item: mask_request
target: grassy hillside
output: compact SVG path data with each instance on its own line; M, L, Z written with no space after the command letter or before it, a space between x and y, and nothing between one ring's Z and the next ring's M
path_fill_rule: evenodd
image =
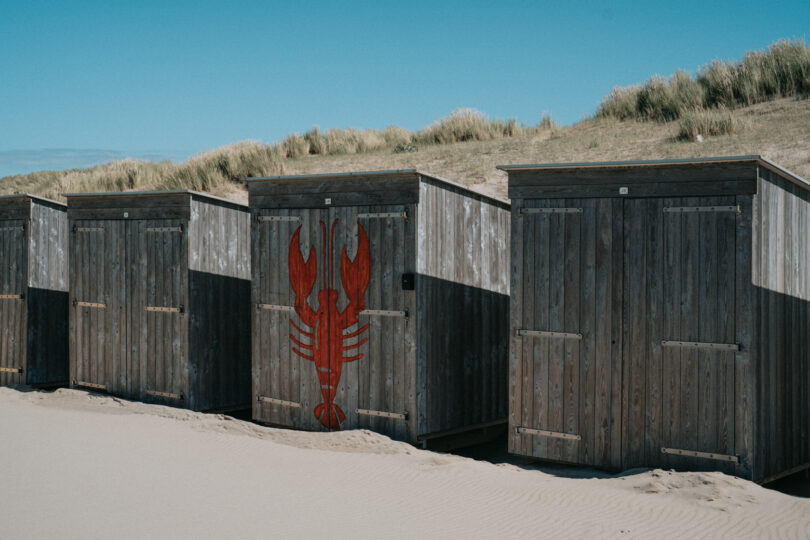
M290 160L285 163L285 172L289 174L416 167L470 185L474 188L493 195L506 197L506 175L494 168L500 164L652 159L752 154L761 154L810 180L810 100L785 98L734 110L734 116L742 125L739 131L726 135L706 138L703 142L683 141L678 138L679 126L675 123L636 121L621 121L609 118L597 118L537 135L516 137L501 140L469 142L422 149L415 153L397 154L378 152L360 155L326 156L313 156Z
M656 76L639 85L614 89L602 102L593 118L562 128L546 115L535 125L523 125L514 120L490 120L477 111L460 110L415 133L393 126L383 130L332 129L322 133L317 127L303 134L293 134L273 145L245 141L200 154L181 164L122 161L88 169L25 174L0 179L0 194L26 191L58 199L65 192L182 189L206 191L244 201L247 195L238 179L246 176L353 171L398 168L420 168L497 196L506 196L505 175L494 169L497 164L644 159L750 154L761 154L806 177L810 175L810 49L802 42L781 41L764 51L751 52L738 62L714 62L698 70L696 78L682 71L666 78Z

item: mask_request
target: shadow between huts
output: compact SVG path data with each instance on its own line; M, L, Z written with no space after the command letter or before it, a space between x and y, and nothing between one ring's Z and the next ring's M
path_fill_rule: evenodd
M588 467L566 465L540 461L527 457L509 454L507 447L507 441L505 437L500 437L494 440L472 446L457 449L451 452L453 454L495 464L508 464L526 470L538 471L561 478L580 479L598 479L615 478L648 470L649 469L635 469L616 474Z

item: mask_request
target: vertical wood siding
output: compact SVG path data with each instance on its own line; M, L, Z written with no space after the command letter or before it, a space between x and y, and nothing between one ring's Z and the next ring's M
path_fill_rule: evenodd
M344 245L349 259L357 258L358 239L357 224L361 224L368 235L371 259L370 281L364 298L367 310L408 311L410 318L360 314L358 324L342 330L347 336L369 323L369 330L344 342L347 346L368 338L366 343L344 355L362 354L363 358L342 364L342 372L334 401L347 416L340 429L365 428L386 434L396 439L416 442L415 332L412 318L416 308L414 294L401 288L401 274L414 271L415 226L402 218L361 218L358 214L402 213L407 209L412 216L414 206L387 205L383 206L348 206L325 209L254 209L255 216L272 216L290 219L279 221L254 221L252 235L253 360L254 418L263 422L312 430L325 430L312 411L323 399L315 363L292 352L291 334L304 343L311 344L312 340L300 334L291 324L294 323L306 331L310 331L291 310L261 309L260 304L293 308L295 301L289 271L289 247L294 232L301 225L299 248L305 260L313 247L318 269L315 283L308 297L309 304L314 310L319 308L318 292L328 287L324 276L325 250L320 222L329 227L337 220L331 266L335 288L339 291L338 310L344 309L349 301L341 284L340 259ZM357 414L357 409L408 415L406 420ZM312 352L298 347L305 355Z
M52 204L31 198L31 215L28 236L28 287L26 300L28 312L27 317L27 383L35 385L67 384L68 379L69 352L68 337L69 315L68 292L68 224L66 208L62 205Z
M68 226L66 208L56 205L52 206L32 199L29 238L29 252L36 255L29 260L28 286L43 289L58 291L68 291L68 285Z
M759 360L754 374L757 394L756 478L766 478L810 463L810 246L810 193L764 169L760 169L759 190L754 202L758 225L754 246L754 277L755 293L758 304Z
M427 434L504 419L508 415L507 383L509 284L509 208L444 184L424 179L420 186L420 201L417 219L418 223L417 291L418 303L420 434Z
M189 225L189 301L190 331L189 356L192 391L192 408L206 410L250 407L251 398L250 351L251 344L250 307L250 215L247 209L196 197L191 201L191 215Z
M661 447L726 455L737 455L740 447L736 442L737 415L745 411L735 405L747 396L737 394L735 383L748 359L734 351L662 346L663 341L736 344L746 351L750 348L750 336L743 335L740 318L748 315L737 310L736 261L738 250L747 250L750 244L738 246L739 222L750 221L751 216L728 212L688 213L663 213L664 207L715 206L736 206L737 197L717 197L652 199L629 199L625 201L625 261L623 436L623 467L656 466L719 470L734 473L750 468L750 455L741 455L745 462L738 468L733 463L662 454Z
M179 206L177 194L163 199L151 196L148 201L133 195L124 198L133 207L121 206L121 198L111 197L109 209L96 197L86 204L78 200L76 211L85 219L71 219L72 235L70 265L71 324L70 377L72 383L134 399L201 410L246 406L249 399L249 328L248 311L249 283L238 277L249 272L247 210L220 204L197 203L194 213ZM146 219L92 219L92 214L121 216L126 212ZM189 260L201 261L197 271L189 271ZM192 223L181 217L187 211ZM193 195L187 194L187 208Z
M617 467L621 464L622 313L623 285L623 208L621 199L563 199L559 200L525 200L513 209L513 271L519 273L513 284L510 366L511 393L509 447L511 452L553 460ZM522 208L581 208L582 213L520 213ZM579 436L579 440L517 432L518 427ZM520 336L516 333L520 330L566 333L569 337Z
M8 369L22 369L21 373L0 372L0 384L56 385L66 383L68 376L68 340L67 261L67 220L65 208L58 204L25 196L0 199L0 295L19 295L19 298L0 298L0 367Z
M512 331L510 425L545 433L509 431L511 452L553 460L617 468L650 466L721 469L750 474L751 413L754 397L746 384L751 343L751 312L737 309L752 303L744 290L750 281L751 197L721 197L621 199L523 199L513 215L513 258ZM662 447L743 457L740 465L662 454ZM662 346L663 341L740 344L741 352ZM744 212L664 213L664 207L703 206L734 206L740 204ZM520 208L581 208L583 213L520 213ZM519 329L566 333L570 337L516 336ZM564 434L581 437L575 441Z
M0 219L0 295L22 296L22 298L0 298L0 367L8 369L22 369L24 373L0 372L0 386L13 385L25 383L26 357L26 337L27 303L24 299L27 292L27 266L28 262L27 235L27 219Z

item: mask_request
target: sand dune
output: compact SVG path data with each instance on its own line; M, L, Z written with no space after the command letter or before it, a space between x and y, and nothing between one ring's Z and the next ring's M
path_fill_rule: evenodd
M721 473L676 473L657 470L606 478L571 479L531 470L424 451L367 431L315 434L265 428L230 418L131 402L69 390L48 393L0 388L0 538L7 538L399 538L408 537L509 538L721 538L810 538L810 500L791 497Z

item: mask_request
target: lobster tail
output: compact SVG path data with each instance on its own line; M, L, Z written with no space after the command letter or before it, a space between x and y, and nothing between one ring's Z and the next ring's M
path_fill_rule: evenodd
M340 430L340 425L346 418L345 413L335 403L321 403L314 408L314 415L321 423L326 428L331 429Z

